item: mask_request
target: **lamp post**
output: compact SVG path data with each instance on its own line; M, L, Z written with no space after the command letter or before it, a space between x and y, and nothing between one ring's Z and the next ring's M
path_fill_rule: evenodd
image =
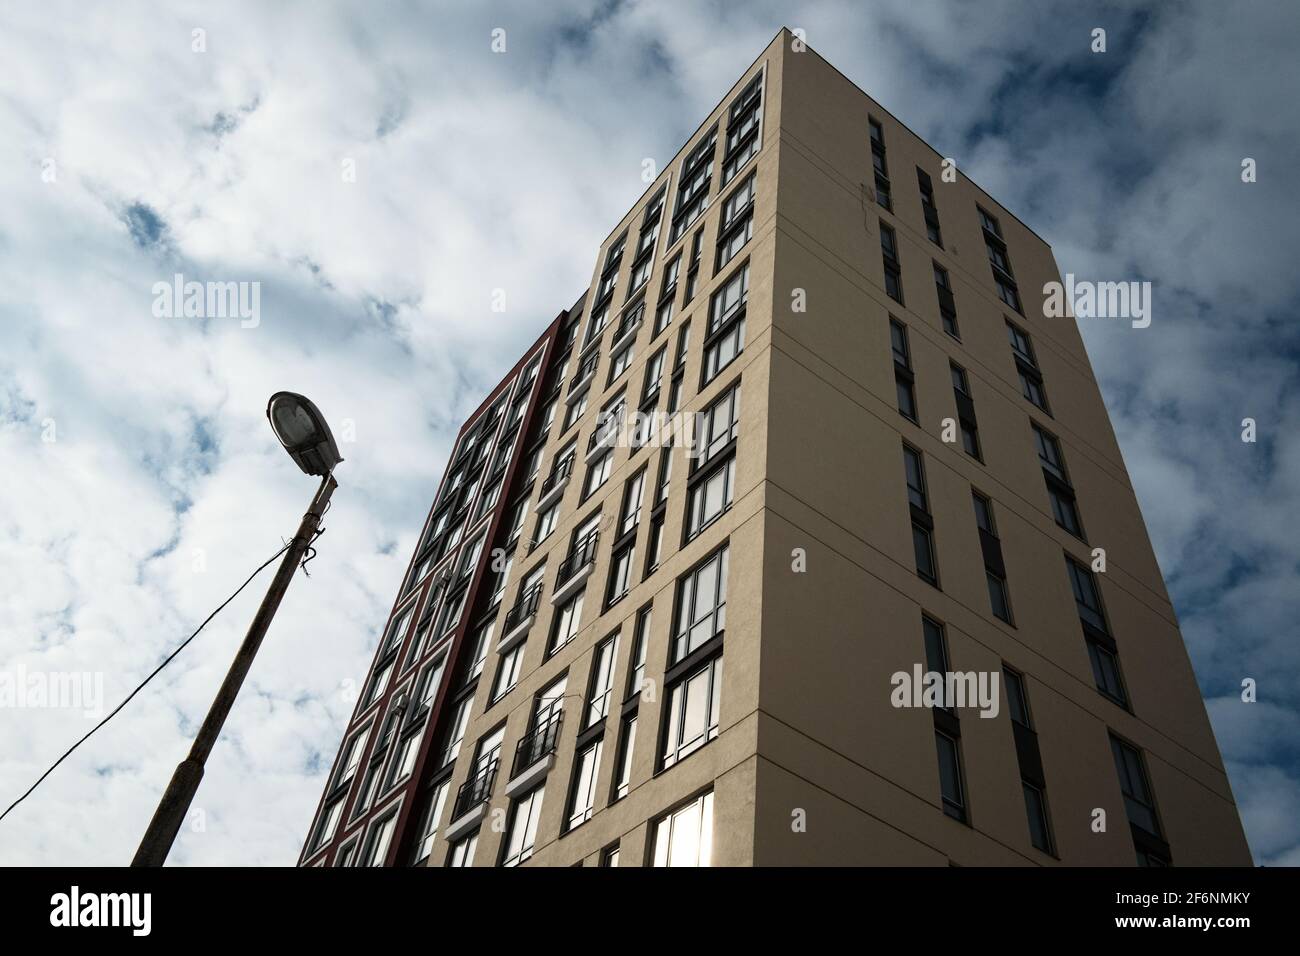
M165 861L203 776L204 766L295 571L305 555L336 485L331 473L342 459L328 426L316 406L300 394L278 391L268 402L267 416L277 437L301 470L322 480L292 540L186 758L177 767L133 859L132 866L161 866Z

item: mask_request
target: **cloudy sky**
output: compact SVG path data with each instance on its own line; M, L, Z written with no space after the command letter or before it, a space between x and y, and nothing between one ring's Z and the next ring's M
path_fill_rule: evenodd
M643 190L642 160L664 164L782 24L806 30L809 43L1051 242L1062 270L1087 278L1151 280L1156 302L1151 328L1085 321L1083 331L1180 617L1258 863L1300 865L1300 450L1300 280L1294 172L1300 165L1300 19L1289 2L1117 4L1011 2L603 3L507 4L9 4L0 16L0 650L0 673L102 673L104 705L112 707L291 533L314 487L276 446L263 416L267 396L282 387L309 394L350 441L311 578L297 577L222 739L171 860L183 864L293 864L367 664L461 419L589 279L599 242ZM265 581L230 606L151 686L0 825L0 863L125 864L242 637ZM0 706L0 806L5 806L94 721L77 709ZM260 323L156 315L153 285L186 279L261 283ZM1242 678L1258 680L1258 703L1239 702ZM1092 28L1107 29L1107 53L1089 52ZM1259 441L1240 441L1242 418L1256 418ZM1241 182L1242 158L1257 160L1258 183ZM490 50L495 28L505 29L506 53ZM494 290L505 290L506 311L491 311Z

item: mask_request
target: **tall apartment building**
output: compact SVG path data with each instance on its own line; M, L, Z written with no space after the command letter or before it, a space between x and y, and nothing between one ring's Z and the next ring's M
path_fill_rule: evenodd
M1094 865L1251 863L1225 771L1117 443L1074 321L1042 317L1041 287L1060 276L1048 245L963 175L945 182L941 156L823 60L782 30L602 244L588 292L557 317L465 425L399 592L301 856L302 865ZM995 718L972 708L900 706L893 675L924 670L998 678ZM642 412L679 413L699 427L684 433Z

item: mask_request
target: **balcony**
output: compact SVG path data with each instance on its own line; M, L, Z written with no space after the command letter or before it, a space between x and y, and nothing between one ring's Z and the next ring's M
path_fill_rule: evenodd
M615 416L603 417L591 434L584 459L585 464L589 464L602 455L606 449L614 445L619 433L621 423Z
M531 789L542 779L554 764L562 723L563 710L553 708L534 723L531 730L518 742L512 767L511 776L506 788L506 795L512 798Z
M482 768L460 787L457 793L453 809L452 820L445 832L445 840L453 841L477 825L485 814L494 784L500 761L494 758L488 765Z
M558 604L576 592L594 568L599 530L592 531L574 544L573 548L561 563L557 571L556 585L551 597L552 604Z
M645 306L643 300L622 317L615 331L610 349L611 354L617 353L620 349L636 331L641 324L645 313Z
M561 497L573 470L574 459L571 454L565 456L553 466L551 471L542 484L535 510L539 512L550 506Z
M594 378L599 361L600 354L598 349L591 352L581 363L570 386L569 392L566 398L566 403L573 404L578 401L590 385Z
M496 649L498 653L504 653L520 641L527 633L535 619L536 613L542 595L543 585L539 582L523 593L512 607L507 611L503 624L503 633Z

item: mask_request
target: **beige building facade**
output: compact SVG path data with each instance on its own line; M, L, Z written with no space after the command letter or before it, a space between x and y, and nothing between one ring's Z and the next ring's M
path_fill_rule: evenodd
M1074 320L1043 317L1042 286L1060 275L1048 245L819 56L782 30L604 241L587 294L556 319L463 429L303 849L302 865L1249 865L1251 860L1223 764L1118 445ZM965 674L985 699L918 707L907 680L928 672Z

